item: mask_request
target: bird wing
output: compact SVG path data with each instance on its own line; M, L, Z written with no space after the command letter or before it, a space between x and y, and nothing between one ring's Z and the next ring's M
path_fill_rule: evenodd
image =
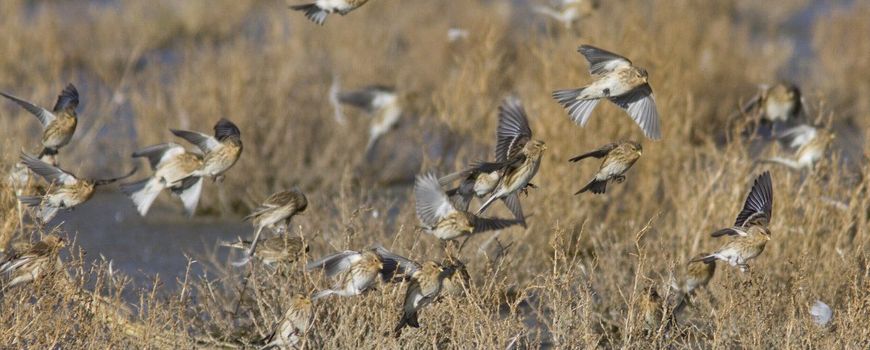
M451 204L447 195L441 188L437 179L433 173L417 176L415 184L416 210L418 217L423 224L432 227L436 225L441 218L456 210Z
M505 204L514 216L515 219L518 220L521 225L525 226L525 219L517 191L507 196L502 198Z
M395 102L396 95L393 89L385 86L373 85L358 90L342 92L338 93L338 102L360 108L368 112L372 112L384 106Z
M381 272L383 281L388 282L401 281L406 279L413 275L413 273L422 267L416 262L404 257L398 255L391 252L382 246L376 246L375 249L377 254L381 257L383 264L383 268Z
M340 273L349 269L355 262L360 260L362 257L359 252L350 250L344 251L332 254L306 265L306 272L315 269L323 269L325 273L328 277L332 277Z
M229 120L225 118L221 118L215 125L213 128L215 135L216 140L222 140L227 137L231 136L240 137L240 131L238 127L234 123Z
M767 224L771 218L772 213L773 195L771 174L767 171L755 179L754 184L750 192L745 201L744 205L735 222L735 226L744 227L750 224Z
M529 126L528 119L525 111L520 100L514 96L510 96L505 99L503 103L499 106L497 134L496 157L496 161L503 161L515 157L532 137L532 132Z
M595 150L574 157L568 160L571 162L576 162L589 157L593 157L599 159L606 156L607 154L618 146L618 143L609 143L602 146Z
M521 221L516 219L510 220L511 219L488 218L475 217L474 222L474 233L486 232L487 231L504 229L505 228L521 223Z
M578 52L582 54L590 64L589 70L591 74L602 75L613 71L619 68L626 68L631 66L631 61L624 57L602 49L587 45L583 45L578 48Z
M732 227L728 228L725 228L715 231L710 235L713 237L720 237L725 235L732 236L747 236L748 234L743 228L739 227Z
M651 87L647 83L636 88L630 92L619 96L610 97L610 100L628 113L641 128L646 136L653 140L661 140L660 121Z
M57 167L53 166L25 153L21 153L21 159L24 164L34 172L43 177L50 182L56 182L65 185L72 185L77 183L78 179L73 175Z
M58 118L52 113L52 112L33 104L32 103L12 95L0 92L0 96L1 95L15 102L22 107L35 116L44 127L45 127Z
M149 146L135 152L130 156L134 158L146 157L153 170L155 170L161 165L173 158L186 152L185 148L182 146L171 142L169 143L165 143Z
M818 129L810 125L804 124L799 124L801 125L794 126L774 135L776 138L785 142L792 148L798 148L812 141L818 135Z
M203 185L202 177L186 177L182 182L180 186L176 188L172 188L172 192L178 196L181 200L186 213L189 216L193 216L202 193L202 183Z
M70 108L74 109L78 106L79 102L79 94L75 86L70 83L64 89L58 97L55 106L53 107L53 111L59 111Z
M184 139L200 148L203 152L208 153L212 151L216 148L220 146L220 142L215 138L209 135L197 132L183 130L171 129L170 130L173 134Z

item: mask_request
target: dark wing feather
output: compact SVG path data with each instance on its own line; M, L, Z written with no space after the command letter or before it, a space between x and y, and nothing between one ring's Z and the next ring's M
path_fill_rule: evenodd
M166 159L164 157L168 155L173 156L184 153L185 149L180 145L173 143L163 143L146 147L135 152L130 155L134 158L144 157L147 158L152 169L156 169L160 163Z
M59 111L67 109L74 109L78 106L79 102L79 94L75 86L70 83L64 89L58 97L55 105L52 111Z
M100 186L110 184L120 180L126 179L136 173L138 169L138 167L134 167L130 172L122 176L113 178L104 179L96 180L94 183L95 186Z
M578 48L578 51L586 58L590 65L590 69L589 70L591 74L605 74L610 72L619 67L629 66L632 64L631 61L624 57L608 51L588 45L583 45Z
M579 155L568 160L571 162L576 162L589 157L593 157L599 159L606 156L607 154L618 146L618 143L610 143L605 145L604 145L597 149L587 153Z
M35 173L43 177L50 182L57 182L66 185L70 185L75 184L78 180L75 176L59 168L44 162L32 156L22 153L21 158L22 162Z
M514 192L507 196L502 198L503 201L508 208L514 216L515 219L524 227L526 226L525 219L520 201L519 199L518 192Z
M747 197L743 207L735 222L735 226L744 227L753 224L767 224L771 218L772 213L773 195L771 174L766 171L755 180L752 189Z
M215 138L218 140L223 140L229 137L241 138L240 129L232 122L225 118L221 118L215 125L214 128Z
M504 161L517 155L532 137L532 132L529 126L527 115L519 99L512 96L505 99L503 103L500 105L498 114L499 120L497 131L496 161Z
M416 271L420 269L420 265L417 263L411 260L393 253L381 246L377 246L375 249L376 253L380 256L383 262L383 268L381 272L383 281L391 282L404 280L408 278Z
M494 230L498 230L506 228L515 225L522 223L520 220L514 220L495 218L487 218L475 217L474 222L474 233L479 233Z
M208 153L217 148L220 144L217 139L211 136L202 133L191 131L173 129L169 129L173 134L184 139L200 148L203 152Z

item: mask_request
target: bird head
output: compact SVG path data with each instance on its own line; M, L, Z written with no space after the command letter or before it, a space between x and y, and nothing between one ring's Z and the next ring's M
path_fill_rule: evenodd
M648 83L648 78L649 78L647 70L643 68L638 68L637 72L638 76L644 83Z
M64 239L56 235L51 234L42 239L46 244L53 248L57 249L61 248L65 246L65 243Z
M632 149L640 155L642 155L643 152L643 148L641 144L637 142L633 141L629 141L628 143Z
M312 304L311 299L308 297L300 294L296 294L291 297L291 305L298 306L307 306Z

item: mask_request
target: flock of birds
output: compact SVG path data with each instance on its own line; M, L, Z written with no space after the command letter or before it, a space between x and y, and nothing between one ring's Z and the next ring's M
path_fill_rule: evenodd
M306 271L319 270L334 281L333 287L310 296L292 295L284 317L264 341L265 347L293 347L313 324L312 301L333 295L344 297L361 295L379 280L408 283L401 317L393 332L398 337L405 327L419 327L418 312L444 294L460 293L470 278L459 256L468 236L526 223L519 196L534 187L533 181L547 147L544 141L534 139L521 99L510 95L499 107L494 160L473 163L456 172L439 177L431 173L418 174L414 186L416 214L422 229L441 241L447 257L442 261L415 262L377 246L356 251L348 250L331 254L307 264ZM0 94L36 116L42 125L42 150L36 157L24 153L9 179L17 190L20 203L35 208L33 218L45 225L61 210L71 209L91 198L96 188L133 176L135 169L123 176L97 180L79 178L58 166L58 152L71 141L77 125L78 90L71 83L61 93L51 110L1 91ZM147 158L153 173L144 179L120 185L143 217L164 188L180 199L188 216L195 213L205 177L219 183L242 154L241 132L233 122L223 118L214 125L214 136L194 131L170 129L171 133L196 146L196 151L171 142L146 147L132 154L134 158ZM585 126L600 101L607 100L624 110L650 140L662 139L661 125L647 71L620 55L584 44L577 50L588 60L592 82L581 88L554 91L552 95L577 125ZM677 313L696 289L704 287L714 275L717 260L747 272L750 261L760 256L771 237L769 225L772 218L773 188L770 172L757 176L733 225L711 233L713 237L728 236L728 241L715 250L689 260L684 278L671 286L680 293L672 313ZM782 84L764 88L738 112L768 127L770 135L797 149L796 157L767 159L796 169L813 167L824 155L834 136L830 131L799 120L803 102L796 85ZM241 267L255 259L266 265L293 260L308 249L299 237L287 235L291 219L309 206L304 192L294 189L273 193L246 217L256 229L252 240L222 244L245 250L245 258L232 264ZM62 238L50 233L40 241L7 255L0 268L6 277L2 290L33 280L61 265L56 252L65 245ZM626 140L610 143L570 159L573 163L589 158L602 159L598 171L578 193L605 194L608 184L625 182L627 173L644 152L640 142ZM336 106L350 105L374 114L367 150L396 123L402 107L393 89L378 85L356 91L342 92L335 86L332 96ZM364 0L318 0L312 4L292 6L320 25L329 13L345 14L367 2ZM663 302L654 285L649 287L642 302L645 324L656 330L663 319ZM511 211L513 218L484 217L484 213L499 200ZM46 185L40 195L22 194L33 185L32 173L44 177ZM477 197L482 203L476 211L469 211L470 203ZM260 243L264 229L275 232ZM345 118L337 107L336 120Z

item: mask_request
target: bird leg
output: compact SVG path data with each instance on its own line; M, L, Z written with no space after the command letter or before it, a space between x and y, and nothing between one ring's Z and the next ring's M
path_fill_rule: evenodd
M625 175L619 175L613 178L616 183L623 183L625 181L626 177Z

